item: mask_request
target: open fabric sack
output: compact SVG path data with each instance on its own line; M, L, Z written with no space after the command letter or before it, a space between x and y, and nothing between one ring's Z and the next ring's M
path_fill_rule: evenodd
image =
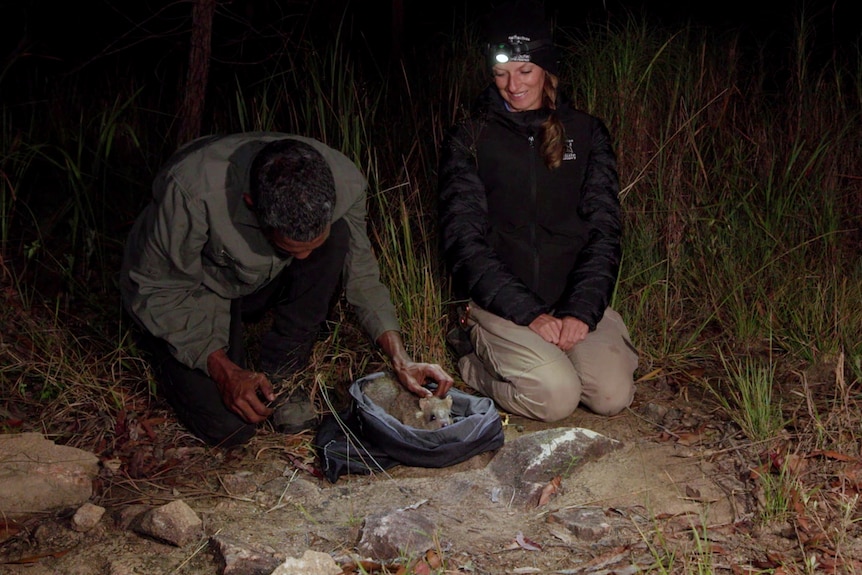
M385 470L399 464L418 467L445 467L459 463L481 453L500 448L504 442L502 423L494 403L490 398L473 396L452 388L449 393L453 400L452 411L453 424L434 430L424 430L405 425L378 406L364 393L363 388L366 383L385 374L378 372L366 376L353 382L348 390L351 397L350 407L337 414L328 414L322 422L314 440L325 477L333 483L341 476L348 473L363 474Z

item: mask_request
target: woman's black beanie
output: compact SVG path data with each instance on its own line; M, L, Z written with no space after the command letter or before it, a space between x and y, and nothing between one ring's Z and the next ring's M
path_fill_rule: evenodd
M545 16L544 8L534 0L511 0L492 10L482 19L482 28L484 39L488 47L509 43L512 36L525 37L527 42L546 41L547 45L528 52L524 61L531 61L552 74L558 75L558 55L553 43L552 28L550 22ZM494 65L493 56L489 52L488 56L490 65Z

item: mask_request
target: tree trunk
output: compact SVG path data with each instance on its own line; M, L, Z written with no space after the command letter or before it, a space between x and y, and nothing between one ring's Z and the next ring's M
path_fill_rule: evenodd
M217 0L194 0L188 67L179 115L180 125L177 141L181 144L199 136L202 124L211 53L211 44L213 20Z

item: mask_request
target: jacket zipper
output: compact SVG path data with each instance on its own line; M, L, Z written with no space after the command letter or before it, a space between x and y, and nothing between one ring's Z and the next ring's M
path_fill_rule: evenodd
M538 216L537 193L536 170L535 139L533 135L528 136L529 145L530 167L530 194L531 204L533 212L530 227L530 240L533 253L533 285L538 285L539 281L540 264L539 255L537 247L537 220Z

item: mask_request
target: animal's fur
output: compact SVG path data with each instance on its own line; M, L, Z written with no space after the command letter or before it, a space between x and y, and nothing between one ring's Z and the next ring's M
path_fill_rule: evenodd
M441 398L434 396L420 398L410 392L387 374L368 381L363 387L365 394L376 404L407 426L430 430L441 428L452 423L451 415L452 397L448 396Z

